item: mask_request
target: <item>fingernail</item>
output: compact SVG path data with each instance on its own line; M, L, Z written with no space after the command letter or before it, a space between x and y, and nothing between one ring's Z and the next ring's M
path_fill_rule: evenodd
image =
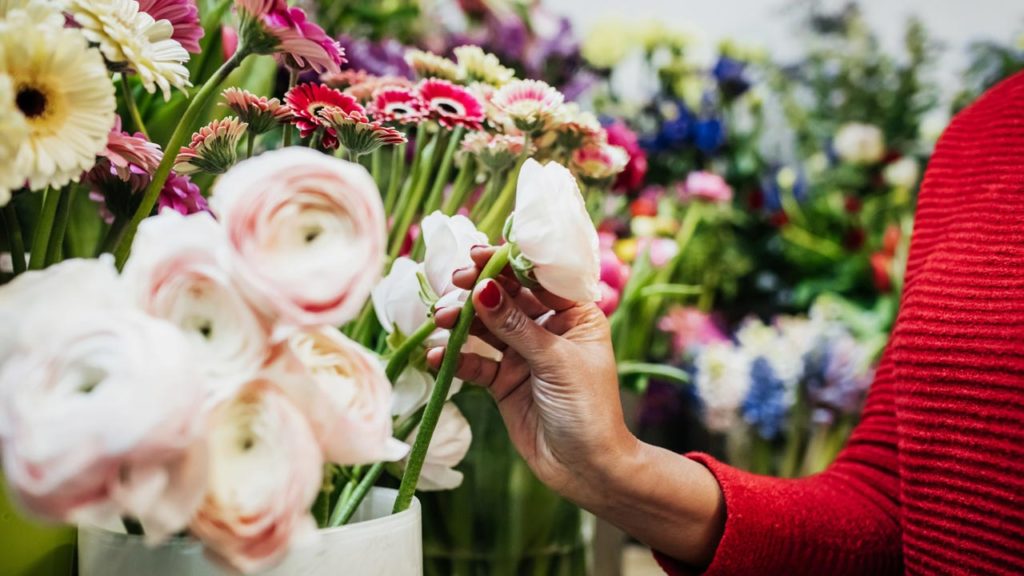
M490 246L486 244L475 244L473 245L472 245L470 250L471 252L477 249L480 249L489 248Z
M501 302L501 292L497 285L493 280L487 279L479 292L479 300L482 305L488 309L495 309Z
M455 269L452 274L453 278L460 273L470 269L469 265L468 267L463 267Z

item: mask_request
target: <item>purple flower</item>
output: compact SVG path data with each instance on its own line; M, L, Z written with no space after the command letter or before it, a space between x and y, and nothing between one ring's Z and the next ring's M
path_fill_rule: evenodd
M821 341L807 356L805 369L807 393L813 411L812 418L815 423L827 425L832 423L838 415L854 415L860 410L873 376L873 372L867 365L866 351L849 333L843 332L833 338Z
M718 83L722 93L728 97L733 98L740 96L748 90L751 84L749 80L746 76L746 71L747 63L727 56L722 55L712 70L712 73Z
M394 39L384 39L377 41L343 35L339 40L348 61L346 68L365 71L375 76L395 76L413 79L413 72L404 59L404 55L407 47Z
M168 208L184 215L188 215L200 212L209 212L209 207L207 201L202 195L198 186L191 181L189 177L172 172L162 190L158 199L158 211Z
M752 363L750 373L751 384L748 392L741 405L741 414L744 420L755 429L759 436L767 440L773 440L781 434L788 412L788 407L785 400L787 393L784 382L777 377L771 364L765 357L758 357Z

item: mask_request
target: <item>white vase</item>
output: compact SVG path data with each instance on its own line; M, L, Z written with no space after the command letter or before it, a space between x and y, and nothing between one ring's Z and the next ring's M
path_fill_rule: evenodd
M419 501L415 499L409 509L399 514L390 514L397 494L395 490L375 488L367 496L349 524L342 527L320 531L318 539L308 545L294 548L279 565L265 572L260 572L258 576L337 576L345 574L364 576L422 576L422 550L421 513ZM141 537L90 526L79 527L78 552L80 576L234 576L236 572L208 559L200 543L191 539L176 539L154 548L146 547Z

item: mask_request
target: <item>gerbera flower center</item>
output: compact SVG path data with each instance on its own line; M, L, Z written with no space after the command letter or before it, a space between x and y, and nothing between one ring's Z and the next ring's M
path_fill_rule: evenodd
M449 115L461 115L465 113L465 111L459 107L456 103L440 99L435 99L434 105L442 112Z
M20 89L16 96L16 104L19 110L29 119L34 119L43 116L47 110L48 99L45 93L34 87L28 86Z

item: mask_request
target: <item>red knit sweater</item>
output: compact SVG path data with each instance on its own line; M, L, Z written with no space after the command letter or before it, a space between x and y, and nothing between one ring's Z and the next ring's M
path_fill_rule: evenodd
M1001 84L956 118L937 146L923 183L899 318L869 395L863 416L846 449L825 473L799 480L774 479L741 472L700 453L689 455L709 468L722 486L726 510L725 531L707 574L863 575L906 574L1024 574L1024 76L1023 72ZM670 575L687 573L665 558L658 558Z

